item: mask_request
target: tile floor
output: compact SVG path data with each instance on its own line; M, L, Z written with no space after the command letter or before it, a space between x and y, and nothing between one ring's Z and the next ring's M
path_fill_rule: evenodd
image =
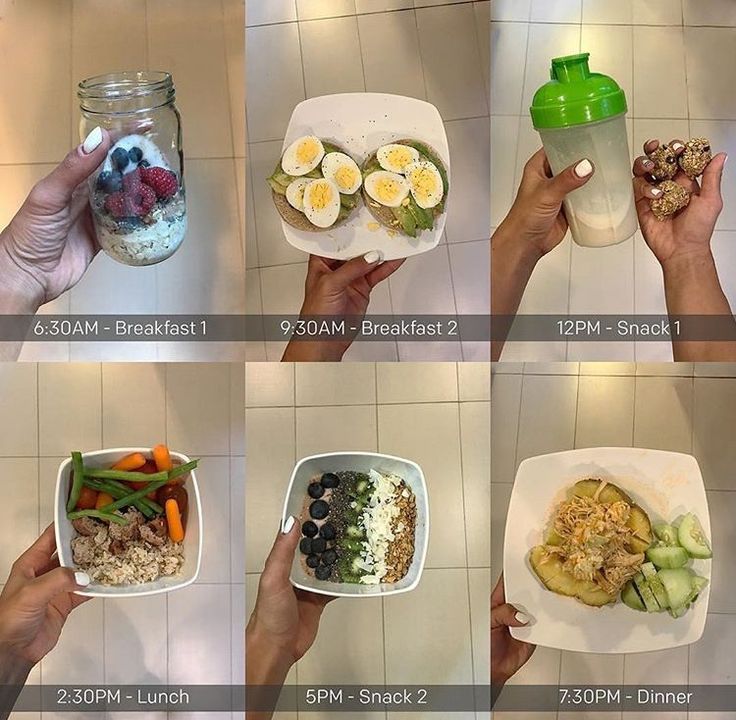
M0 364L0 471L4 498L0 518L6 531L0 549L0 582L6 578L13 561L53 519L53 498L58 465L73 447L87 450L163 442L203 459L199 475L206 531L201 573L196 584L172 594L131 600L93 600L78 608L70 617L58 646L34 670L30 682L49 684L83 684L184 683L243 684L244 585L243 530L244 481L243 364ZM103 715L43 712L43 720L70 718L104 720ZM166 714L129 714L141 720L165 720ZM41 714L15 713L14 720L41 720ZM135 389L135 403L130 404L131 388ZM108 718L128 717L113 712ZM190 717L172 713L171 718Z
M148 268L128 268L101 254L76 288L42 309L48 313L242 313L245 308L243 203L238 201L244 194L244 0L177 0L108 0L28 0L1 4L0 45L14 61L14 73L4 73L0 83L3 106L0 116L0 227L6 226L32 185L79 143L76 84L85 77L121 69L169 69L177 87L177 104L182 114L190 222L189 237L178 253L167 262ZM222 359L224 349L203 344L160 345L139 343L126 346L97 343L28 343L21 358L28 360L183 360ZM227 359L242 359L242 348L228 347Z
M560 363L515 365L498 364L492 385L492 576L495 583L501 568L505 519L516 468L524 458L544 453L591 446L638 446L690 453L698 459L705 481L710 510L714 545L721 548L731 547L736 539L732 521L736 508L736 487L732 478L736 452L730 431L736 421L736 366L709 364ZM523 684L586 684L650 683L667 685L733 683L732 647L736 631L736 605L733 590L736 585L736 563L725 553L714 567L710 609L704 637L694 645L669 651L620 656L571 653L541 647L527 666L516 675L512 682ZM733 718L733 713L690 714L690 720ZM559 717L612 718L617 714L560 713ZM665 718L664 714L625 713L626 718ZM669 719L686 720L687 713L665 715ZM515 715L497 713L498 720L511 720ZM554 713L541 713L537 717L554 718Z
M247 3L248 179L246 250L248 309L253 314L297 313L301 305L307 257L284 242L277 211L273 208L264 178L269 176L279 158L283 136L294 107L307 97L350 91L389 92L421 98L437 105L446 123L453 163L454 197L443 242L433 251L409 260L392 278L374 291L370 312L378 314L445 313L485 314L489 309L488 269L489 123L488 89L490 3L441 0L251 0ZM346 358L356 360L488 360L488 347L481 344L368 342L355 344ZM283 344L251 345L248 359L280 359Z
M246 370L246 438L249 482L246 491L246 608L252 610L260 571L279 525L284 495L295 460L310 454L349 449L386 452L413 459L423 467L428 484L433 520L425 573L417 590L398 598L336 601L327 608L317 644L293 670L288 681L292 683L480 683L488 683L489 587L489 365L472 363L341 364L305 365L248 363ZM346 632L351 641L342 648L334 640ZM354 718L385 718L383 713L354 714ZM301 717L329 719L329 714L300 713ZM470 719L474 715L458 713L447 717ZM392 712L387 720L404 718ZM279 717L296 719L296 712ZM427 442L430 437L441 438L441 442Z
M733 154L736 150L736 102L728 80L736 71L734 4L729 0L557 0L551 3L540 0L494 0L492 11L492 93L492 225L497 226L510 207L525 161L541 144L527 113L534 90L548 79L549 60L554 56L590 50L592 69L613 75L626 91L630 107L628 124L632 155L639 155L645 139L708 135L716 149ZM664 314L665 308L660 267L638 232L634 240L610 248L591 250L578 247L567 239L538 265L524 298L521 313L635 313ZM510 344L505 349L504 360L583 360L666 361L672 359L671 345L662 342ZM731 167L724 176L725 207L712 243L724 288L733 307L736 297L736 258L732 252L736 239L736 175Z

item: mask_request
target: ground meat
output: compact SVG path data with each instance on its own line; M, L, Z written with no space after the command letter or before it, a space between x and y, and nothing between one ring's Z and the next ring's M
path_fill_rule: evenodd
M82 536L93 536L97 534L100 529L104 527L104 524L92 518L86 517L81 517L72 521L72 524L75 530Z
M121 540L115 539L110 542L109 548L109 552L113 555L117 556L122 554L125 550L125 544Z
M125 543L126 542L137 540L139 537L139 529L144 521L144 517L137 509L131 508L123 515L128 521L127 525L122 525L115 523L111 523L109 531L110 537L114 540L119 540Z
M75 563L82 566L90 564L94 558L96 545L94 536L79 536L72 541L73 557Z
M167 530L165 522L161 516L145 524L140 527L140 535L141 539L149 543L158 547L162 546L166 541Z

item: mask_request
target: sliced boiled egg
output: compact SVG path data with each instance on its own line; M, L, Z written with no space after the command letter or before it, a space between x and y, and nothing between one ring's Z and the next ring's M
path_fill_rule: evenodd
M305 188L303 200L304 204L304 212L309 221L314 225L321 228L329 228L337 221L340 210L340 193L337 185L334 181L325 179L311 181Z
M339 152L333 152L325 155L321 166L323 175L326 179L334 181L342 194L351 195L357 192L360 188L362 184L362 175L360 169L355 161L349 155Z
M286 198L289 204L295 209L303 212L304 208L304 194L306 186L312 181L307 178L298 178L289 185L286 190Z
M288 147L283 156L282 161L282 169L286 174L297 177L305 175L318 167L325 155L325 150L322 141L318 138L314 136L305 136L296 140Z
M381 205L388 207L397 207L401 206L408 196L410 191L410 187L407 181L403 176L396 173L384 171L377 171L369 175L365 180L365 188L367 193L373 200Z
M436 207L442 200L444 196L444 187L441 175L434 164L428 161L420 161L406 166L406 178L411 189L412 194L418 206L424 209L430 209Z
M398 144L390 144L382 147L377 151L377 158L380 165L384 170L399 174L404 174L406 166L419 161L420 155L416 149L410 146Z

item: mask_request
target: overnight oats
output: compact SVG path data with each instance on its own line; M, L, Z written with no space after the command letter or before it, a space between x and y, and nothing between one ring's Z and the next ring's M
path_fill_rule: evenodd
M404 480L397 475L372 469L367 473L347 471L325 473L314 478L309 485L300 519L302 534L300 544L301 560L306 572L321 581L363 584L394 584L407 575L414 556L417 513L415 495Z
M181 144L180 116L174 104L175 92L171 76L166 73L148 73L140 72L102 76L84 81L79 90L82 112L80 135L85 136L92 128L99 126L109 130L113 143L104 162L90 180L90 203L96 232L100 245L109 256L124 264L135 266L151 265L169 258L181 246L187 231L187 215Z

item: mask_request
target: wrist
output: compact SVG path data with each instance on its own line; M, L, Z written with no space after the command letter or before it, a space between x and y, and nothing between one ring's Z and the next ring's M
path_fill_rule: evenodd
M505 219L497 229L491 240L492 251L494 256L502 255L506 263L511 262L516 266L534 267L544 254L541 248L535 243L526 237L523 229L510 217Z
M41 286L22 266L19 260L13 256L8 228L0 234L0 314L13 315L33 315L43 303L43 290Z
M283 647L272 634L262 628L255 617L252 617L246 629L246 685L282 685L288 673L295 661L293 654Z
M4 643L0 643L0 686L7 685L5 686L23 685L33 667L33 663L29 660L18 653L15 648Z
M701 275L704 272L711 273L716 271L715 260L709 247L699 250L693 250L686 252L674 253L669 257L660 261L664 275L672 278L685 279Z
M340 362L343 356L349 347L349 342L346 346L345 343L326 340L322 341L298 340L292 339L287 346L281 362Z

